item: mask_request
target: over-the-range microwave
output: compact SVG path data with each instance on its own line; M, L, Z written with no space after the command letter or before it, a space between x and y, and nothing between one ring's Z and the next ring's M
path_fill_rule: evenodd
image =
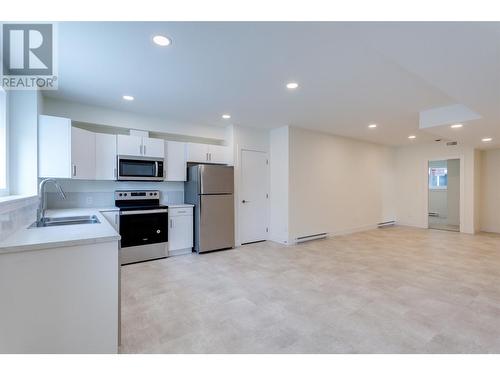
M124 155L118 155L117 160L117 180L128 181L164 181L164 159L160 158L143 157Z

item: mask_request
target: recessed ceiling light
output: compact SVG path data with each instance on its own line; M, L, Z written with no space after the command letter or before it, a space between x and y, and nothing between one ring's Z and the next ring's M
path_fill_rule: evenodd
M377 126L377 124L372 124L368 125L368 128L376 128Z
M487 138L483 138L482 141L483 142L491 142L492 140L492 138L488 137Z
M158 45L161 46L167 46L171 44L171 40L167 37L162 35L155 35L153 38L153 42Z
M123 95L122 98L127 101L133 101L134 99L134 97L129 95Z
M417 137L415 135L412 135L408 136L408 139L414 139Z
M458 128L462 128L463 126L463 124L454 124L450 126L452 127L450 128L455 128L453 129Z
M298 83L294 82L290 82L286 84L286 87L289 89L295 89L299 87Z
M222 117L224 119L230 119L231 117L231 115L229 114L223 114Z

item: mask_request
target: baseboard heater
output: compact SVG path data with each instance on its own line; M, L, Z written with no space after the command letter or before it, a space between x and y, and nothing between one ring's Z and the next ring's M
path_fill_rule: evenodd
M377 224L378 228L381 228L395 225L395 221L389 221L380 223Z
M296 240L296 243L301 243L303 242L315 240L322 239L326 238L327 234L328 233L319 233L317 234L316 234L305 236L298 237Z

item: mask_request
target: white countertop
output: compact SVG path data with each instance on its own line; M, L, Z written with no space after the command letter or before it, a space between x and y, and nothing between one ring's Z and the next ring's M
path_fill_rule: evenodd
M170 208L177 208L190 207L194 207L194 205L192 204L168 204L166 205Z
M107 208L88 208L62 209L46 210L46 217L80 216L81 215L96 215L101 223L97 224L88 224L66 225L50 227L32 228L28 229L27 226L15 232L0 243L0 254L25 251L29 251L68 246L75 246L87 244L116 241L120 240L120 236L109 222L103 216L99 211L114 211L119 210L115 207Z

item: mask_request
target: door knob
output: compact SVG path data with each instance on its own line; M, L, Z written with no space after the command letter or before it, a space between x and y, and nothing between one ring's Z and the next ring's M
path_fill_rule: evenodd
M242 203L248 203L251 201L243 200L242 199Z

